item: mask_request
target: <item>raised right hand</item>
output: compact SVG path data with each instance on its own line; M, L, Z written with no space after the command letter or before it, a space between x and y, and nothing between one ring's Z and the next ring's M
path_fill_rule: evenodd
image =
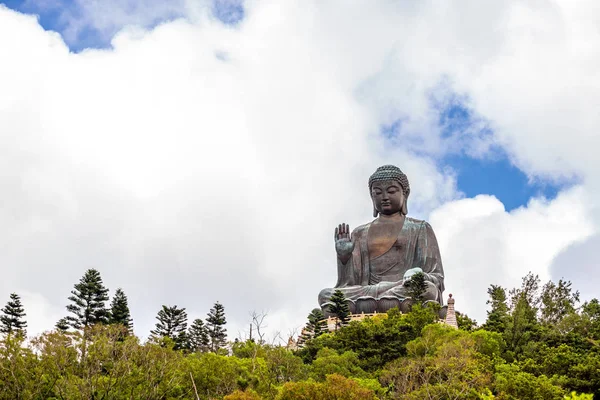
M354 249L354 242L352 242L350 235L350 229L348 224L343 223L336 227L335 230L334 237L336 250L338 257L344 265L348 261L351 256Z

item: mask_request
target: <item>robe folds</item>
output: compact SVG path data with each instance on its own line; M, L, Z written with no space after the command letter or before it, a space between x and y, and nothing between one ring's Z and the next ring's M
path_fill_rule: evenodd
M362 297L378 299L382 297L394 297L402 300L408 296L408 290L403 284L404 273L411 268L421 268L424 272L428 287L425 299L443 303L442 296L444 289L444 275L438 243L432 228L427 222L407 217L397 239L386 253L374 258L369 257L367 238L371 223L357 227L351 234L351 239L355 244L351 259L344 265L338 258L338 280L335 287L322 290L319 296L319 305L327 303L334 291L338 289L345 293L346 298L354 301Z

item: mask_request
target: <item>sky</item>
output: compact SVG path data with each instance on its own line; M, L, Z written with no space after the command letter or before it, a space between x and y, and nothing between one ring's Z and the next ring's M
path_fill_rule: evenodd
M180 0L169 2L153 0L23 0L0 1L0 204L0 262L3 267L0 302L15 291L23 297L31 336L52 328L66 314L67 296L88 267L98 269L111 293L120 286L129 298L136 334L146 338L162 304L186 307L190 319L203 318L217 300L226 307L230 339L246 336L251 312L266 313L269 335L297 333L316 304L319 291L337 281L332 231L342 221L354 227L372 220L367 180L379 165L396 164L410 179L409 215L431 222L441 248L446 290L456 298L456 308L481 322L485 321L487 289L491 283L513 288L529 270L544 280L569 279L586 300L598 295L594 282L600 282L594 250L600 242L600 162L597 157L600 89L600 7L594 2L512 0L484 6L478 1L360 1Z

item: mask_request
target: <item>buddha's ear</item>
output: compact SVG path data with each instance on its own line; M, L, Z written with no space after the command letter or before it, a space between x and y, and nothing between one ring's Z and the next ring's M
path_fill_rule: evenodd
M408 214L407 205L407 198L405 198L401 209L401 213L406 216Z
M373 207L373 217L376 218L377 218L379 213L375 207Z

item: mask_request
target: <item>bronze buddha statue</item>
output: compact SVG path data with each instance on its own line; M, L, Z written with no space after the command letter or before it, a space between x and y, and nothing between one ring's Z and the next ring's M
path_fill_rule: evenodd
M426 300L443 304L442 294L444 290L444 274L439 249L435 235L431 227L427 222L407 217L407 199L410 193L410 186L406 176L398 167L387 165L378 168L369 180L369 187L374 209L375 220L357 228L351 233L347 224L340 224L335 230L334 238L337 256L338 280L335 287L322 290L319 294L319 304L325 313L328 313L329 300L335 290L341 290L345 296L351 312L362 313L384 312L393 307L399 307L401 311L407 311L411 302L407 286L413 274L423 272L428 287L422 297Z

